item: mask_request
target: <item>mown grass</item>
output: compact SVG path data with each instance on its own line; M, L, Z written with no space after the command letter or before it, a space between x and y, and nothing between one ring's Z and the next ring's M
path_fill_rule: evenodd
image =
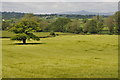
M2 32L2 35L0 37L13 37L15 34L11 32L7 31L0 31L1 34Z
M14 41L12 41L8 38L6 38L2 39L3 43L2 42L3 60L3 77L8 78L117 78L118 76L118 36L116 35L67 35L65 36L61 36L46 38L41 38L41 41L29 41L27 42L31 44L23 45L21 45L20 42ZM18 43L20 44L15 44Z
M9 38L9 37L13 37L15 34L9 31L0 31L1 34L2 32L2 35L0 37ZM35 35L39 37L45 37L50 36L50 32L34 32ZM74 35L71 33L67 33L55 32L55 34L62 35Z

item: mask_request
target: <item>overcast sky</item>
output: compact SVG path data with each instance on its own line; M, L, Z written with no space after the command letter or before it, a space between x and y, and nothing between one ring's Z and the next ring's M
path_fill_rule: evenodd
M119 2L119 0L2 0L2 2Z
M2 11L8 11L12 12L12 11L16 12L20 12L35 13L57 13L62 12L75 11L79 11L84 10L92 12L114 12L118 10L118 0L6 0L2 1Z

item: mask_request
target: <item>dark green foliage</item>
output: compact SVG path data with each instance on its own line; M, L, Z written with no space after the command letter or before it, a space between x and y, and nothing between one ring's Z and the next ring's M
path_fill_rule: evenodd
M10 23L6 21L2 21L2 30L6 30L10 27Z
M9 20L7 20L3 19L2 22L2 30L9 30L13 25L13 24L17 23L15 22L19 20L13 18Z
M50 34L51 36L55 37L56 33L55 35L55 32L51 31Z
M86 33L88 33L89 24L88 21L87 21L84 26L83 28L83 32Z
M102 16L96 15L98 16L93 17L93 19L91 20L87 20L87 23L86 21L85 25L83 29L83 32L86 33L88 32L92 34L98 33L102 31L104 27L103 20Z
M75 20L75 21L70 22L66 25L65 26L64 28L66 32L68 32L78 34L82 32L82 27L80 27L80 22Z
M66 18L58 18L57 20L50 25L52 31L53 30L55 32L64 32L64 28L63 27L71 21L70 19Z
M42 30L38 32L44 31L42 32L50 31L49 23L50 24L51 23L50 20L42 19L38 22L40 23L39 26L41 29Z
M85 23L87 22L87 18L83 18L82 22Z
M39 14L35 15L35 16L48 19L52 19L56 17L65 17L73 19L77 19L76 18L78 19L83 18L91 18L96 15L81 15L77 14L79 15L73 14L42 14L38 15ZM25 14L26 13L13 12L0 12L2 14L2 18L5 19L10 19L14 18L18 19L22 18ZM106 17L108 16L103 16Z
M98 21L97 24L97 32L98 32L102 31L104 27L103 22L104 21Z
M73 19L78 19L85 18L83 19L89 18L91 18L97 15L81 15L77 14L79 15L75 14L62 14L57 16L64 17L65 17ZM105 17L106 17L106 16L105 15Z
M115 27L114 30L115 28L115 33L120 34L120 11L116 12L113 16L114 16L114 22L113 23Z
M114 31L114 27L113 20L113 16L111 16L107 18L105 22L105 23L108 28L110 33L113 33Z
M16 40L23 41L23 43L26 43L27 38L29 41L31 39L36 40L40 40L39 37L35 36L32 32L36 32L34 31L39 30L39 27L37 22L34 18L33 20L33 16L29 16L29 19L28 17L25 17L29 15L26 15L24 18L22 18L19 22L14 25L15 26L11 28L10 31L11 31L17 34L17 35L11 38L12 40Z
M120 27L119 29L120 25L119 27L120 23L120 11L117 12L113 15L108 17L105 21L105 25L108 27L110 34L114 34L112 33L118 34L120 31Z
M97 21L93 19L94 20L91 20L87 21L85 25L83 30L84 32L85 33L90 32L88 33L93 33L93 34L97 33Z
M20 33L15 36L10 39L12 40L16 40L21 41L25 39L26 40L28 36L29 35L27 35L24 33Z
M5 19L10 19L14 18L18 19L22 18L25 14L26 13L22 13L12 12L2 12L2 18Z
M37 25L38 27L38 25L35 21L24 19L20 21L14 25L15 26L10 29L10 30L17 34L18 33L24 33L22 32L27 33L38 29Z
M99 13L97 16L93 17L93 21L94 19L96 21L96 25L97 27L96 26L97 33L99 33L103 30L104 26L104 21L102 16L99 16Z
M35 15L31 13L32 14L25 14L27 15L20 13L22 14L14 13L15 12L11 13L3 12L3 14L10 14L11 16L10 18L4 19L5 16L3 16L3 20L4 20L2 23L2 30L8 30L12 31L17 34L22 33L29 34L29 36L31 32L51 32L49 31L58 32L68 32L77 34L81 33L88 34L110 34L118 34L120 30L119 26L120 22L120 20L119 22L120 16L119 17L120 10L113 15L108 17L97 15L98 16L86 15L76 15L60 14L62 15L54 14L47 14ZM18 17L18 15L21 15L21 14L23 15ZM15 15L13 18L13 14ZM29 38L27 37L26 37L27 39ZM22 16L25 15L24 17ZM32 37L31 38L32 40Z
M94 33L92 34L97 33L97 22L94 20L90 20L88 23L88 32L90 33Z

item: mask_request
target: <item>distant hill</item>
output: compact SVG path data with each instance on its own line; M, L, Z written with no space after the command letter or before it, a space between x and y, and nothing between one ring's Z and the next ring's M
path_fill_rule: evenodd
M74 14L79 15L98 15L96 14L102 15L106 15L104 16L109 15L113 15L114 13L115 12L104 13L92 12L87 11L83 10L81 11L72 12L68 12L56 13L57 14L72 14L76 15Z
M16 12L0 12L1 15L2 13L2 18L5 19L9 19L14 18L19 19L23 17L26 13ZM56 16L58 14L34 14L35 16L44 17L52 16ZM1 16L0 15L0 17L1 17Z
M23 17L25 13L12 12L1 12L0 11L0 15L2 13L2 18L5 19L17 18L18 19Z
M79 12L70 12L64 13L50 14L34 14L34 15L39 17L44 18L50 19L56 17L61 17L74 18L92 18L93 16L97 16L95 15L99 13L88 12L86 11L81 11ZM4 12L0 12L0 15L2 13L2 17L4 19L9 19L14 18L19 19L23 17L26 13L12 12ZM107 14L103 17L108 17L106 16L111 15L106 13ZM101 13L100 15L102 15ZM105 13L104 12L104 14L105 14ZM91 14L91 15L90 16L90 14ZM1 16L0 16L0 17L1 17Z

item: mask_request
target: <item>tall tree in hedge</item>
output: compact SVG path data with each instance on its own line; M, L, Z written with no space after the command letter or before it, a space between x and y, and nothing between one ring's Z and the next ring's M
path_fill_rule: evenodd
M113 20L114 22L113 23L115 27L115 33L119 34L118 33L120 34L120 11L117 11L113 16Z
M31 32L34 32L39 29L38 24L34 19L32 19L33 16L29 16L29 18L26 18L26 16L23 18L18 22L13 26L15 27L13 27L9 30L13 32L17 34L15 36L10 39L13 40L23 41L23 44L27 43L26 42L26 40L31 40L29 39L38 40L36 41L40 40L39 37L38 37ZM30 18L30 17L31 17L32 18Z
M65 31L68 32L78 34L82 32L83 31L79 21L75 20L75 21L70 22L66 25L64 27Z
M89 32L95 34L93 33L97 33L97 24L96 26L97 22L94 20L90 20L89 23L89 29L88 30Z
M114 23L113 18L113 16L109 16L105 21L105 25L107 26L109 31L111 34L114 33L114 26L113 21Z
M103 30L104 26L104 25L103 21L98 21L97 24L97 32L99 32Z
M88 19L87 18L83 18L82 21L84 23L86 23Z
M93 33L91 34L97 33L97 21L93 19L88 21L87 21L85 25L83 31L84 29L84 33L85 32L88 33L86 32Z
M71 21L69 18L58 18L55 22L51 23L51 25L50 26L52 31L57 32L64 32L64 28L63 27Z
M119 27L120 23L120 11L117 11L114 15L110 16L107 18L106 17L105 23L109 30L111 34L113 33L117 33L117 35L120 31L120 25Z
M84 26L83 31L85 33L89 32L90 33L97 33L103 30L104 26L103 22L104 23L103 17L98 15L96 16L95 16L91 19L93 20L87 20L87 21Z
M92 18L96 21L96 27L97 25L96 29L97 27L97 32L99 32L103 30L104 26L104 22L103 17L98 14L98 15Z
M84 24L83 31L84 33L88 33L89 23L89 21L88 21Z

